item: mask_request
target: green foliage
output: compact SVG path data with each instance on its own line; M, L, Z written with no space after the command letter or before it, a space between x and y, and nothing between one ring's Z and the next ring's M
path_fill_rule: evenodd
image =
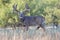
M58 20L60 23L60 0L0 0L0 26L3 26L7 24L8 23L14 24L14 23L18 22L18 16L14 13L12 12L12 8L13 4L18 4L18 5L17 9L21 11L25 8L25 4L28 3L31 10L30 13L27 13L27 16L33 15L34 16L41 16L41 15L45 17L46 19L46 23L49 23L47 24L51 23L53 18L52 19L52 14L57 16L58 18L57 22Z

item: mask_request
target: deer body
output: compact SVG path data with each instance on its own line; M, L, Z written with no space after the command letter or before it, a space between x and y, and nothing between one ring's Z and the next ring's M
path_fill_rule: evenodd
M24 16L24 15L23 11L20 15L21 16L19 16L23 23L26 28L27 26L27 31L30 25L31 26L37 26L38 25L37 29L41 28L40 27L44 29L44 24L45 18L42 16Z

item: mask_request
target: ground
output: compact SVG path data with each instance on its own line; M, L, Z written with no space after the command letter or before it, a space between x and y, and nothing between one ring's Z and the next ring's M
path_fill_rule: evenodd
M38 30L34 30L37 28L33 27L30 27L28 31L22 32L24 31L20 28L19 30L18 28L14 30L13 30L10 28L0 28L0 40L60 40L60 27L56 29L57 28L48 27L44 29L46 29L45 33L44 30L43 32L41 28Z

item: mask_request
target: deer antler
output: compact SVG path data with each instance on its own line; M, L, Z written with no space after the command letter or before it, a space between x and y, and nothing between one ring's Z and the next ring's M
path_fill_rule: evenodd
M19 14L19 12L21 11L17 10L17 4L14 4L13 7L13 13L15 13Z
M30 8L26 2L25 7L26 9L30 9Z
M14 4L13 6L13 10L16 11L17 9L17 4Z
M30 12L30 8L26 2L24 11L26 12Z

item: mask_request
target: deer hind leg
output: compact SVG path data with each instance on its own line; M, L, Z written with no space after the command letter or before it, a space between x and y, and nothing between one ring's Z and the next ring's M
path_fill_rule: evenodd
M56 28L59 28L58 23L55 24Z
M53 23L53 29L55 25L57 29L58 27L58 23Z
M36 28L39 29L40 27L44 30L42 31L45 31L45 29L43 25L41 24Z
M43 25L41 25L41 27L43 30L44 32L45 30L45 29Z

